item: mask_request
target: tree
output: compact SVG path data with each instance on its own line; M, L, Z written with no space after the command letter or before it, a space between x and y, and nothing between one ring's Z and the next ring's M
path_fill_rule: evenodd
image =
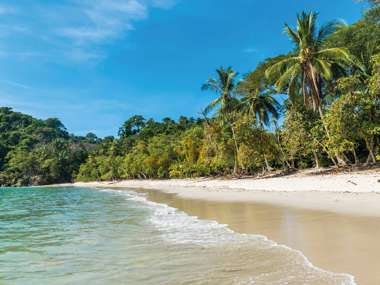
M316 24L317 14L304 12L297 16L297 26L296 31L286 24L285 31L295 46L295 51L280 59L267 69L266 74L267 77L273 77L277 78L275 85L281 91L286 85L289 93L293 92L297 84L300 84L305 105L319 111L323 118L322 105L323 96L322 89L323 80L329 81L333 76L333 66L350 62L351 58L347 49L338 47L325 48L323 45L327 37L337 30L338 23L333 22L321 27L318 31Z
M324 95L322 91L323 83L332 79L335 70L344 64L353 61L347 49L339 47L325 47L324 43L327 37L331 35L339 26L337 22L332 22L322 27L318 30L316 24L317 14L312 12L308 13L304 12L297 16L297 26L296 31L286 24L285 31L295 45L295 51L287 56L280 59L267 69L265 76L278 78L275 85L279 91L283 90L286 86L290 98L294 97L295 90L299 87L303 96L305 106L319 112L323 124L323 115L322 102ZM340 164L345 164L345 161L337 154L337 158ZM330 136L328 128L324 125L326 136Z
M216 70L218 77L217 79L210 78L202 87L202 90L210 90L214 91L218 93L218 97L209 104L205 109L205 114L207 114L218 107L216 114L223 126L227 126L231 131L234 142L235 149L234 154L235 159L234 166L234 174L237 174L238 170L238 144L233 124L234 109L238 102L235 96L236 82L236 78L238 74L229 66L226 70L222 67Z
M210 90L216 92L219 96L209 104L205 109L205 113L209 113L216 108L220 108L216 111L221 115L226 115L234 108L234 104L236 101L234 94L236 86L236 78L238 74L229 66L226 70L222 67L218 69L217 68L216 72L218 76L217 79L209 78L202 86L202 90Z
M135 115L127 120L119 130L118 134L121 138L125 138L136 134L140 132L141 130L145 125L145 120L143 116L139 115Z

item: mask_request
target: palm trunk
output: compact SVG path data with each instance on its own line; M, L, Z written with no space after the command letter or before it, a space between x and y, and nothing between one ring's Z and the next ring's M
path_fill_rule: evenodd
M264 159L267 170L270 171L274 169L270 166L268 161L266 155L264 155Z
M236 175L237 175L238 171L238 145L235 132L233 127L231 124L231 129L233 137L235 149L234 163L234 167L233 174Z
M374 138L371 138L368 140L369 139L365 139L366 145L367 148L369 153L366 164L370 164L372 161L372 163L376 163L376 158L374 152Z
M315 168L319 169L320 167L320 165L318 155L316 151L314 149L313 151L313 155L315 163Z
M323 126L326 134L329 140L331 137L327 126L324 121L324 116L323 112L322 107L320 104L318 107L318 110L321 120ZM335 155L338 165L346 166L347 164L345 160L341 157L339 153L336 152Z
M328 138L329 140L331 137L328 128L324 121L324 116L322 108L321 99L321 92L317 77L314 68L311 63L308 64L309 68L309 72L311 79L313 93L312 98L314 108L318 110L321 121L325 131ZM338 153L335 153L335 156L338 162L338 165L342 165L345 166L346 162L342 159Z
M354 148L352 152L353 153L354 159L354 164L357 165L359 164L359 160L357 156L357 154Z

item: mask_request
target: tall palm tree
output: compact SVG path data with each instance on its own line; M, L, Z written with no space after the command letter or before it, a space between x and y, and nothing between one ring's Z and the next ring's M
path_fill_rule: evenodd
M226 70L222 67L216 70L217 75L218 75L216 79L210 77L202 86L202 91L211 90L217 93L218 97L211 102L205 109L203 112L206 115L213 110L217 109L216 113L222 124L230 128L234 142L235 151L234 152L234 174L237 174L238 170L238 144L232 118L234 113L234 108L237 104L238 101L235 96L235 90L237 85L236 81L237 79L238 73L234 71L230 66Z
M334 67L340 66L351 61L351 57L347 49L335 47L326 49L323 45L326 38L337 30L339 23L333 22L323 26L318 30L316 25L317 13L312 12L310 13L302 12L297 18L297 25L296 30L292 29L289 25L285 24L285 31L295 46L295 51L286 56L281 58L266 70L266 76L269 78L275 78L276 81L275 86L280 90L287 88L287 93L293 93L298 85L301 89L301 92L304 98L304 102L307 107L311 107L319 112L321 117L323 117L322 104L323 95L322 90L323 81L332 80Z
M330 137L329 131L323 120L323 114L322 101L324 97L322 89L324 82L327 82L333 78L334 70L341 68L348 63L352 63L352 57L347 49L337 47L327 48L323 46L326 38L337 30L339 23L332 22L318 29L316 24L317 14L313 12L309 13L303 12L297 16L297 26L295 30L286 24L285 31L295 46L295 51L277 61L266 70L266 77L276 80L275 85L279 91L287 90L290 99L294 98L298 88L303 96L305 106L319 112L327 137ZM339 154L335 154L339 164L346 164Z
M234 94L236 86L236 78L239 74L230 67L226 69L222 67L216 70L217 75L218 75L216 79L210 77L202 86L202 90L211 90L218 93L218 97L211 102L205 109L205 113L208 113L217 108L219 108L217 112L221 115L225 115L233 109L233 106L236 101Z

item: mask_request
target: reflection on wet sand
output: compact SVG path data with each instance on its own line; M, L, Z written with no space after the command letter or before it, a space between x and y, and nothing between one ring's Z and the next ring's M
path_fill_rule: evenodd
M274 206L265 204L212 202L179 198L174 195L156 191L141 190L148 193L149 200L168 204L185 212L203 219L215 220L221 223L229 225L232 230L240 233L259 234L264 235L277 242L302 251L315 266L334 272L345 272L355 276L357 284L374 285L380 284L380 218L351 216L319 211Z

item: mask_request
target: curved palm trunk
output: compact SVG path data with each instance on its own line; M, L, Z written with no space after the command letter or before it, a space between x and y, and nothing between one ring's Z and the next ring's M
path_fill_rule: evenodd
M374 139L372 138L368 139L365 139L366 146L369 153L367 159L366 164L376 163L376 157L374 153Z
M273 169L269 164L269 163L265 154L264 155L264 159L267 170L268 172L269 170L269 172L273 170Z
M318 169L320 168L320 164L317 152L314 150L313 151L313 155L315 164L315 168Z
M238 145L236 136L234 128L231 123L231 129L233 137L235 149L234 162L234 167L233 174L236 175L238 174L239 165L238 160Z
M325 122L324 121L324 116L321 101L321 88L314 68L311 63L308 64L309 70L308 72L310 77L312 85L312 98L313 106L314 110L318 110L319 115L326 134L329 139L331 138L328 128ZM336 152L335 155L338 165L346 166L347 164L345 160L341 157L339 153Z

